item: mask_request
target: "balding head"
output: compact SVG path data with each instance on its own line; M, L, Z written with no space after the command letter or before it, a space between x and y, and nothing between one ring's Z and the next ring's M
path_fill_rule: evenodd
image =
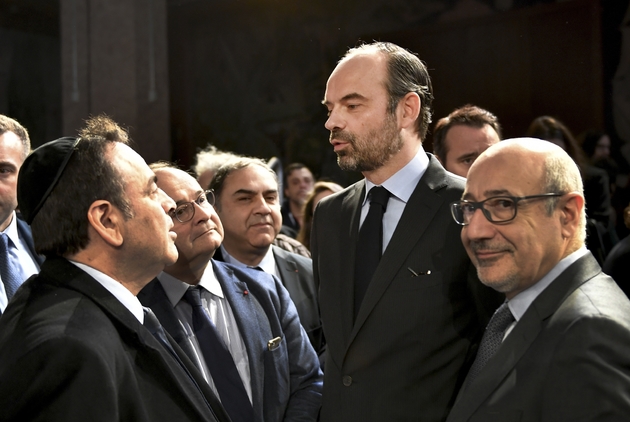
M462 240L471 258L477 267L480 281L506 294L510 298L536 283L556 265L559 261L584 245L585 233L585 218L582 182L579 169L565 151L551 143L533 138L520 138L503 141L489 148L474 162L469 171L463 199L470 202L462 204L467 211L466 224L462 231ZM484 213L476 211L483 200L484 211L495 221L491 222Z

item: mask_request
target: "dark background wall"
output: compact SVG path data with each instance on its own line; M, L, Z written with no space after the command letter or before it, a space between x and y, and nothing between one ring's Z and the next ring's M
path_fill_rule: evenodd
M435 85L435 120L466 103L475 103L496 113L505 127L505 136L521 136L532 118L544 114L554 115L567 123L576 134L591 127L603 127L615 137L611 101L611 80L620 58L620 24L628 6L628 0L573 0L558 2L527 0L322 0L315 2L288 0L168 0L166 4L166 57L168 73L166 85L168 122L152 120L155 126L170 131L171 155L157 158L176 160L185 167L193 164L195 152L211 143L222 149L268 158L277 156L285 163L302 160L321 176L329 177L346 184L358 176L340 173L327 140L324 107L320 104L329 74L344 51L361 40L377 39L395 42L414 51L427 63ZM63 31L59 0L0 0L0 112L16 118L29 128L35 146L68 133L63 124L61 39ZM131 125L131 135L142 145L152 142L144 136L151 121L141 123L119 120L115 110L106 110L124 125ZM145 10L153 0L128 0L137 7L128 10ZM84 3L107 7L108 2L80 0ZM100 18L93 5L91 19ZM115 72L114 66L99 76ZM93 107L83 114L100 112ZM130 49L143 55L143 48Z

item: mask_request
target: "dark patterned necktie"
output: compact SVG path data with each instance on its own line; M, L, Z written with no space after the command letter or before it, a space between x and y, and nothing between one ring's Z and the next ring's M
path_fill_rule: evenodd
M0 237L0 275L4 284L7 297L8 300L10 300L24 280L21 269L16 261L12 257L10 251L12 243L6 234L2 233Z
M224 341L219 335L215 326L202 306L199 287L192 287L185 292L184 299L192 306L193 327L194 331L224 408L234 422L249 422L254 420L253 408L233 359Z
M503 340L506 330L515 320L508 306L507 300L495 312L487 326L482 338L477 355L469 372L467 380L467 384L473 381L493 355L497 352Z
M354 318L356 319L359 310L363 299L376 269L379 263L382 253L383 223L382 225L383 216L386 211L388 201L390 196L390 192L382 186L375 186L369 192L370 205L368 213L360 229L357 243L355 271Z

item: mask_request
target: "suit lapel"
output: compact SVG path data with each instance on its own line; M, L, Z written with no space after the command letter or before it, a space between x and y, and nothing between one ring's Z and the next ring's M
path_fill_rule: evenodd
M378 266L364 298L351 334L350 342L353 340L374 307L378 302L401 267L410 252L419 241L443 203L443 199L434 192L446 185L445 171L436 162L431 156L429 166L413 192L407 204ZM354 258L353 265L348 267L354 268ZM345 303L353 303L350 297L350 302Z
M453 420L467 420L481 405L487 401L515 367L521 358L535 340L550 318L569 295L587 281L600 273L601 269L590 252L585 256L580 258L556 278L533 302L500 347L497 353L487 362L487 369L482 370L471 384L461 391L451 412Z
M179 394L177 401L186 402L200 414L206 417L210 409L202 403L207 403L206 398L210 398L209 386L204 392L205 396L201 394L200 387L196 387L182 370L179 364L135 317L126 307L99 283L86 273L64 259L47 259L42 270L47 269L47 274L53 278L57 283L67 288L74 289L90 299L108 316L116 326L123 341L131 341L134 337L138 346L138 358L141 362L151 355L151 361L155 369L152 371L156 377L163 380L165 384L177 385L179 388L172 388L173 394ZM194 370L194 366L179 348L178 355L187 361L188 367ZM197 374L196 383L202 381L201 374Z
M339 293L336 297L338 301L336 307L341 310L341 322L343 333L343 338L348 339L346 348L350 345L353 337L354 313L352 306L345 305L354 303L354 272L356 257L356 244L358 237L362 201L365 195L365 181L363 180L354 185L343 200L340 216L341 220L339 227L345 228L347 232L341 234L340 239L341 245L340 250L348 253L349 258L348 262L341 262L338 268L341 268L340 280L348 280L348 282L338 283Z
M254 301L251 294L244 294L245 291L250 292L246 283L238 280L230 269L225 266L220 266L213 260L215 274L222 288L223 292L231 307L239 330L246 347L249 362L252 390L252 400L255 413L263 410L264 372L263 357L261 352L265 347L261 343L261 339L265 335L262 331L256 312L253 311ZM258 315L264 315L263 312Z

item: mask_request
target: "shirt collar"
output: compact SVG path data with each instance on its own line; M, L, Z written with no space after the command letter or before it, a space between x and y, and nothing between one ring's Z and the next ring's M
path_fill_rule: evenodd
M94 268L79 262L73 261L68 261L70 262L85 272L93 278L106 289L133 314L140 323L144 323L144 311L142 305L135 295L134 295L119 282L115 280L106 274Z
M264 272L271 274L276 274L275 270L276 266L275 258L273 252L271 245L267 252L261 261L256 267L260 267ZM225 248L221 245L221 250L223 259L225 262L236 266L248 268L256 268L241 262L227 252Z
M14 246L18 248L19 242L19 235L17 223L17 219L15 211L12 214L11 221L9 225L5 229L3 233L7 234L8 238L12 241Z
M561 260L538 282L518 294L509 301L508 305L516 321L520 320L526 311L533 302L555 279L571 265L588 252L585 246L582 247Z
M410 162L384 182L381 186L385 187L391 194L405 203L409 200L419 181L427 170L429 163L429 159L421 144L417 153ZM362 204L364 206L367 199L367 194L372 187L377 186L369 180L365 179L366 183L365 195Z
M163 288L172 306L175 307L182 299L187 290L191 285L182 281L163 271L157 277ZM221 286L214 272L212 261L210 261L206 267L198 284L197 285L201 286L212 294L219 297L223 298L224 296Z

